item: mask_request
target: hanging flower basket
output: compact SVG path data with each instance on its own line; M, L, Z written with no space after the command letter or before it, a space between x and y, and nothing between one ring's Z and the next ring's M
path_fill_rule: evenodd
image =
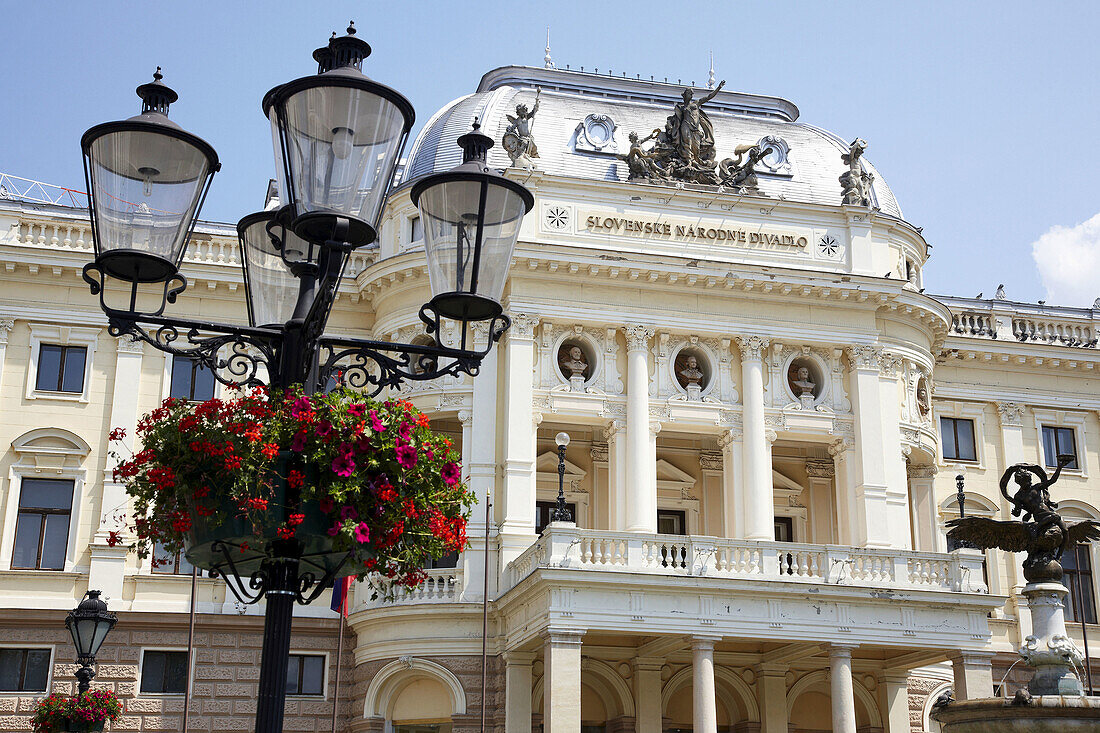
M66 731L88 733L104 730L105 724L108 720L115 721L121 713L123 707L114 692L107 690L90 690L71 697L60 694L53 694L39 701L32 717L32 724L34 733L55 733Z
M198 567L249 575L268 557L299 556L304 571L358 576L377 571L400 584L414 586L425 577L423 570L428 561L465 548L465 526L474 499L460 479L458 457L449 438L432 431L427 418L406 401L374 401L347 389L307 396L296 390L273 392L258 387L229 400L212 399L198 404L170 398L137 424L141 450L119 464L114 474L134 500L136 546L143 557L158 543L169 553L184 549L189 560ZM126 436L117 428L110 437L121 442Z

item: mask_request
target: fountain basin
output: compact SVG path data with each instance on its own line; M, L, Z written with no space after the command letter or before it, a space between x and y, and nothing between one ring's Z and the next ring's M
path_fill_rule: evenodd
M1100 731L1100 697L1043 695L1032 698L1031 704L1015 704L1011 698L987 698L954 702L933 711L931 717L941 725L943 733L1093 733Z

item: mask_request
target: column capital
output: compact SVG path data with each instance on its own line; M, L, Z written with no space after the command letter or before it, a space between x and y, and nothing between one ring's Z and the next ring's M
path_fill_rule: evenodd
M1022 421L1023 411L1025 406L1021 403L1011 402L997 402L996 405L1002 426L1022 426Z
M462 427L466 427L472 423L473 416L473 412L470 410L461 410L457 412L457 417Z
M6 344L11 330L14 328L15 320L13 317L5 316L0 316L0 344Z
M651 420L649 423L649 434L650 438L655 438L660 432L662 428L662 423L657 420Z
M847 438L839 438L829 445L828 452L835 457L842 457L845 452L854 449L854 440Z
M849 347L846 351L851 367L857 370L870 370L879 371L881 358L883 353L880 347L873 345L854 345Z
M769 445L774 443L777 440L778 436L777 432L771 428L765 430L764 436Z
M832 478L835 474L835 465L833 461L829 460L809 460L805 463L808 476L811 478Z
M124 336L116 339L116 351L121 354L136 354L140 355L144 353L144 343L129 336Z
M953 663L957 661L962 664L967 665L990 665L995 655L993 653L976 651L963 650L949 654L949 658Z
M858 648L858 645L850 644L834 644L828 644L828 651L830 659L835 658L851 658L853 650Z
M536 653L532 651L520 651L516 650L512 651L505 650L502 655L507 665L531 665L537 657Z
M760 361L763 357L764 353L770 344L770 340L764 337L757 335L743 335L735 337L741 352L742 362L749 361Z
M582 643L582 638L585 633L585 629L549 627L540 634L544 641L551 644L562 646L575 646L580 647Z
M609 461L609 445L605 442L593 442L590 447L590 456L593 461L605 463Z
M537 315L522 313L513 313L509 315L512 321L511 326L507 332L509 339L533 340L535 328L539 324L540 320Z
M636 657L632 660L633 668L637 671L645 671L660 672L665 662L664 658L658 657Z
M788 663L774 662L763 662L755 665L753 669L758 675L772 677L784 677L790 668Z
M604 437L605 441L610 441L616 437L621 435L625 430L626 424L625 420L617 419L606 422L604 429Z
M700 451L699 457L700 459L700 466L702 470L721 471L723 468L723 459L720 452L712 451ZM721 438L719 443L721 447Z
M691 637L691 645L693 649L713 650L716 643L722 641L723 637L716 635L695 635Z
M735 442L740 442L743 438L743 431L740 429L727 429L720 434L717 441L718 445L721 449L725 449Z
M627 325L620 328L626 338L628 352L648 349L650 339L654 336L654 329L641 325Z

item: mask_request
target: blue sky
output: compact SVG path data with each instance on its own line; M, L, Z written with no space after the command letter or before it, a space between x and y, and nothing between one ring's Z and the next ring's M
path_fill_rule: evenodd
M710 50L727 89L783 96L799 105L803 121L870 142L867 155L893 188L906 215L935 247L925 280L931 292L988 296L1003 282L1010 299L1090 306L1100 288L1100 188L1095 181L1100 162L1097 25L1100 9L1096 3L948 2L872 3L759 1L691 2L605 1L512 2L160 2L29 3L4 1L4 113L0 122L0 171L83 190L78 140L87 126L139 112L135 89L159 65L182 99L172 108L172 119L214 144L223 162L202 217L230 222L260 207L272 166L269 132L260 110L261 95L274 85L316 70L309 53L351 18L375 51L363 70L410 97L420 124L447 101L474 90L483 72L505 64L541 65L547 25L556 64L705 83Z

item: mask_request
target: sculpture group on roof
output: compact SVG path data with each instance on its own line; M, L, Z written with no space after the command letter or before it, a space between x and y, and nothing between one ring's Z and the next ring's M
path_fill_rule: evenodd
M693 88L684 89L681 101L676 103L663 128L655 128L649 135L642 137L636 132L629 133L630 150L618 156L628 165L628 180L680 181L702 184L755 188L758 183L754 167L771 150L757 145L739 145L734 150L735 158L716 159L713 123L703 108L724 86L724 80L702 98L696 99ZM647 149L642 146L651 140L655 143Z
M512 166L524 168L529 170L535 167L533 159L539 157L533 134L533 119L539 108L540 87L536 87L536 94L533 106L529 109L525 103L518 104L515 109L515 116L507 115L509 122L502 139L502 146L510 157Z

